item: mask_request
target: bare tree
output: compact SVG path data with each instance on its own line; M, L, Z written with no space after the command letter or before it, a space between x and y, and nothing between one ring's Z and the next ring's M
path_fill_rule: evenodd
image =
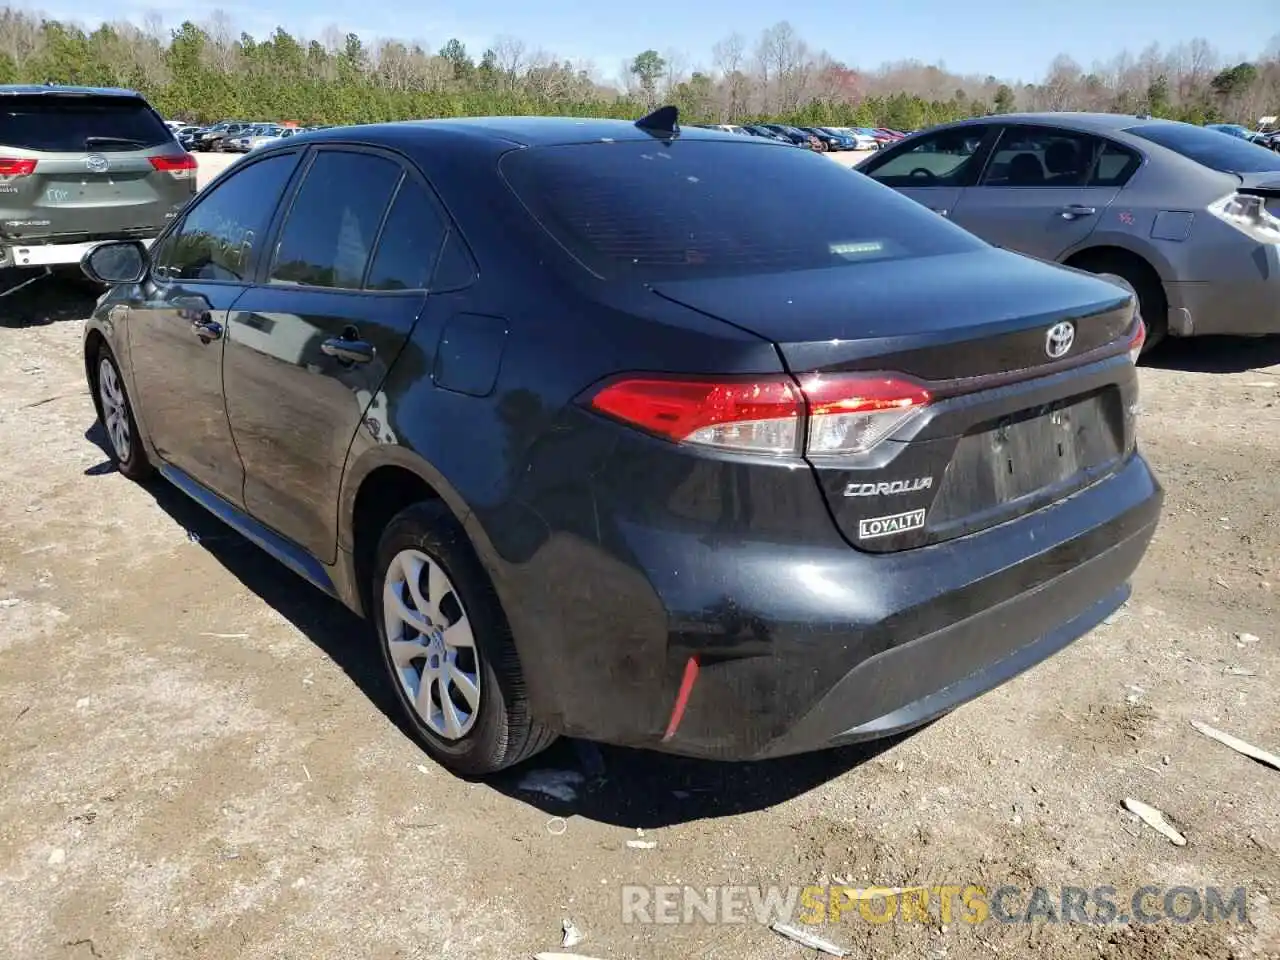
M143 17L143 32L148 36L158 41L167 40L164 17L162 13L154 9L146 11Z
M713 46L713 64L720 74L721 82L721 120L738 120L746 114L750 95L751 83L744 70L746 42L742 35L734 32Z
M239 59L239 53L236 43L237 36L232 18L225 10L219 8L213 11L206 26L210 41L208 52L214 67L224 74L232 73Z
M1043 87L1043 97L1045 108L1054 111L1072 110L1078 103L1080 83L1082 79L1082 72L1078 63L1066 54L1059 54L1052 62Z
M516 38L504 35L496 39L493 48L498 68L502 76L505 89L511 92L515 90L526 62L526 48L524 42Z

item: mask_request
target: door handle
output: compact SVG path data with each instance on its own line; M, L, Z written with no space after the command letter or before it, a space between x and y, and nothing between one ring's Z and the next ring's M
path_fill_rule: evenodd
M370 361L374 358L375 350L371 344L358 340L350 340L339 338L331 338L321 343L321 352L325 355L346 363L365 363Z
M223 331L222 325L213 320L208 312L198 315L191 323L191 332L205 344L221 338Z
M1072 220L1082 217L1096 214L1096 207L1073 204L1064 207L1059 210L1059 214L1063 219Z
M949 208L930 207L930 209L937 213L941 216L945 217L949 217Z

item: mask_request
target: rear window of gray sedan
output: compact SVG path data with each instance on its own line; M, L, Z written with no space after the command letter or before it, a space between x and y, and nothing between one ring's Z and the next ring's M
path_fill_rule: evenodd
M1280 155L1258 145L1222 132L1188 124L1161 123L1128 127L1125 132L1171 150L1206 167L1223 173L1257 173L1280 172Z

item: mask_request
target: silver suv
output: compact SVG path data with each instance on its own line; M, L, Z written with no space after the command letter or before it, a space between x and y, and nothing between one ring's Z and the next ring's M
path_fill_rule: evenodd
M119 239L152 241L197 191L196 162L143 97L128 90L49 85L45 86L0 85L0 272L10 273L9 268L47 268L76 265L97 242ZM0 296L13 284L0 278Z

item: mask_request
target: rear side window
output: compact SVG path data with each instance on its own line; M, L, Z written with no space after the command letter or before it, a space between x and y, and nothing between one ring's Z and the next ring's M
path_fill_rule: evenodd
M1002 133L981 180L981 186L1026 187L1074 187L1083 185L1092 162L1095 145L1093 138L1084 134L1051 128L1027 127L1008 127Z
M1171 150L1210 169L1226 173L1257 173L1280 172L1280 155L1258 145L1222 132L1182 123L1162 123L1141 125L1127 128L1125 132Z
M331 150L318 153L292 203L280 235L270 276L270 283L359 290L384 215L403 173L399 163L371 154Z
M1112 142L1104 140L1091 178L1088 185L1103 187L1123 187L1141 164L1141 156L1135 152Z
M20 149L54 153L123 152L150 148L174 142L173 134L145 102L138 98L122 97L84 97L51 94L45 95L7 97L0 101L0 145Z
M445 235L445 224L434 202L416 181L405 177L398 191L385 224L366 284L366 290L426 290Z
M507 153L501 168L513 190L550 235L597 276L653 280L793 271L846 266L874 261L957 253L985 247L978 239L908 199L814 153L759 142L678 140L596 143L530 148Z

